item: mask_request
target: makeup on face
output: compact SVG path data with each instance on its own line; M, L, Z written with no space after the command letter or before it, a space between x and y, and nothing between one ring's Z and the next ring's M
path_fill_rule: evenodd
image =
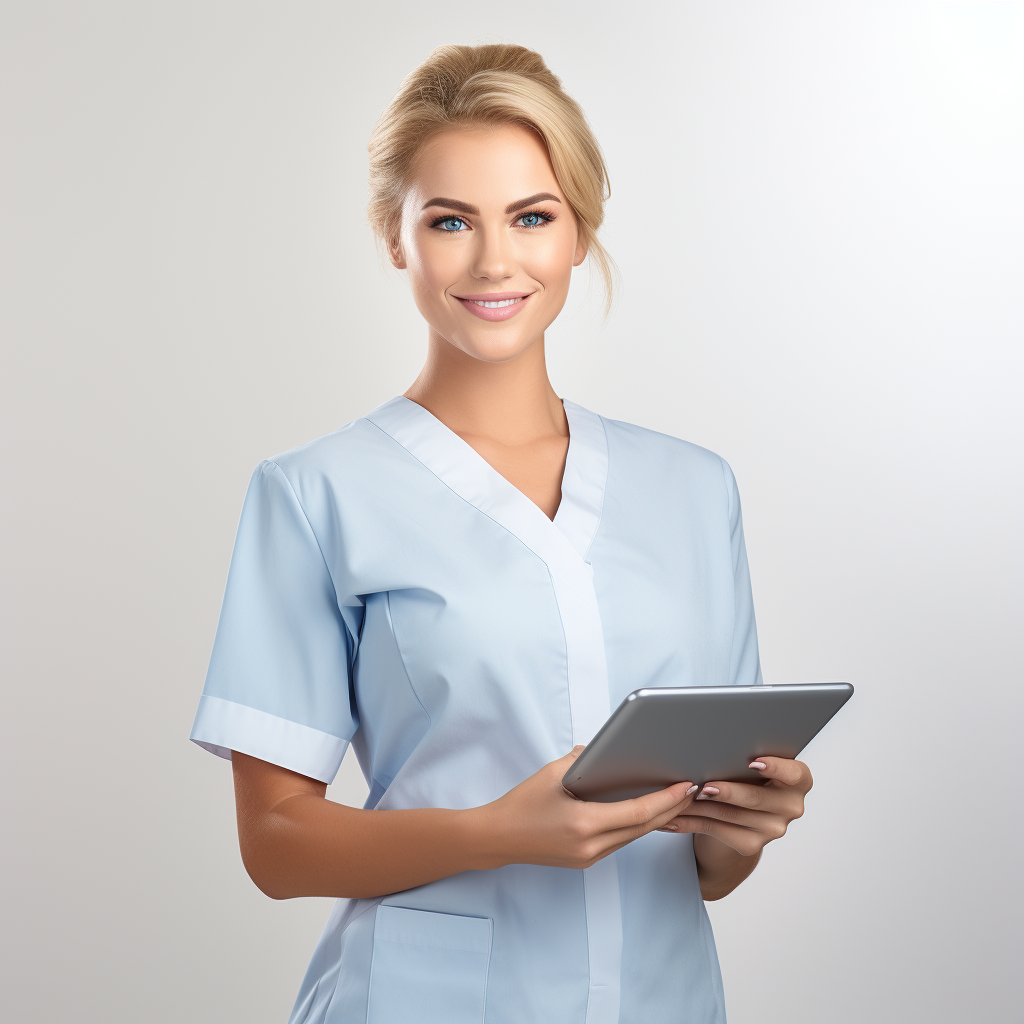
M423 210L436 206L447 208L471 215L479 215L480 211L477 207L459 200L438 197L425 202ZM560 199L551 193L542 192L510 204L506 207L505 214L509 215L530 206L543 201L550 201L561 203Z
M440 134L426 142L418 155L403 214L403 244L416 303L436 334L468 354L489 360L506 359L529 347L544 331L565 303L572 267L577 264L577 226L565 197L561 195L544 145L533 134L515 125L487 131L459 129Z
M520 313L533 291L498 291L463 294L451 293L473 316L488 322L505 322ZM528 209L539 203L548 201L560 204L558 197L548 192L541 192L509 204L504 211L507 216L521 212L520 219L532 218L538 222L533 225L523 225L528 230L532 230L552 221L554 217L544 211ZM448 222L455 224L462 222L465 215L478 216L481 211L475 206L454 198L436 197L426 202L422 208L423 212L437 207L458 212L436 217L430 226L435 229ZM458 228L444 231L450 234L460 234Z
M454 296L469 312L483 320L494 322L509 320L522 310L532 293L518 292L497 292Z

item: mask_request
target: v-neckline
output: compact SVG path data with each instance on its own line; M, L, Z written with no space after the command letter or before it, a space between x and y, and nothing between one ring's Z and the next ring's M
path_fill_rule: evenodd
M569 429L569 441L561 486L561 499L553 519L484 458L475 448L421 405L400 394L365 416L401 445L455 492L507 529L548 562L583 561L599 525L607 476L607 444L601 417L563 398L562 402Z
M560 482L560 498L558 507L554 516L550 517L538 504L516 485L464 438L423 406L410 399L406 399L431 416L441 427L463 443L494 472L500 476L528 500L537 507L550 522L555 523L558 517L558 512L563 506L564 496L562 489L572 450L573 440L573 432L568 412L566 410L566 418L569 429L569 444L567 448L563 472ZM564 400L560 399L564 411L566 406Z

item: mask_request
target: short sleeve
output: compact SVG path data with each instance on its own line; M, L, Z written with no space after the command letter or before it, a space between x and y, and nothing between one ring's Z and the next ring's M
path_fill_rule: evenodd
M328 783L333 781L357 725L350 684L353 641L341 613L331 575L313 531L286 475L275 462L265 461L255 468L244 500L208 672L190 738L204 748L229 760L233 749Z
M734 621L730 665L729 683L739 685L759 685L763 683L760 665L751 583L743 531L740 501L736 480L730 466L721 459L728 495L729 534L731 549L734 592Z

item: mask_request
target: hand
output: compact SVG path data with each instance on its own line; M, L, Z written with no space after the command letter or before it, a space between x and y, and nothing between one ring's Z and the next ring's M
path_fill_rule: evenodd
M662 830L684 833L704 833L729 847L742 856L749 857L759 853L766 844L786 834L789 823L803 815L805 794L812 788L812 777L807 765L797 760L765 756L751 763L768 782L764 786L733 782L708 782L683 814L664 825Z
M584 747L578 744L569 754L548 764L497 800L477 809L483 834L490 837L488 844L488 867L514 863L529 863L572 868L585 868L636 839L670 822L691 805L697 787L688 782L681 782L642 797L608 803L580 800L563 788L561 780Z

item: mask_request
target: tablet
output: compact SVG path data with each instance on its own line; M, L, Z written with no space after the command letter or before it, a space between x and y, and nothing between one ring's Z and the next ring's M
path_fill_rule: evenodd
M847 682L802 684L638 689L627 696L577 758L562 780L563 786L580 799L608 802L635 797L687 780L699 785L716 780L761 783L764 778L748 764L762 754L794 759L851 696L854 688Z

